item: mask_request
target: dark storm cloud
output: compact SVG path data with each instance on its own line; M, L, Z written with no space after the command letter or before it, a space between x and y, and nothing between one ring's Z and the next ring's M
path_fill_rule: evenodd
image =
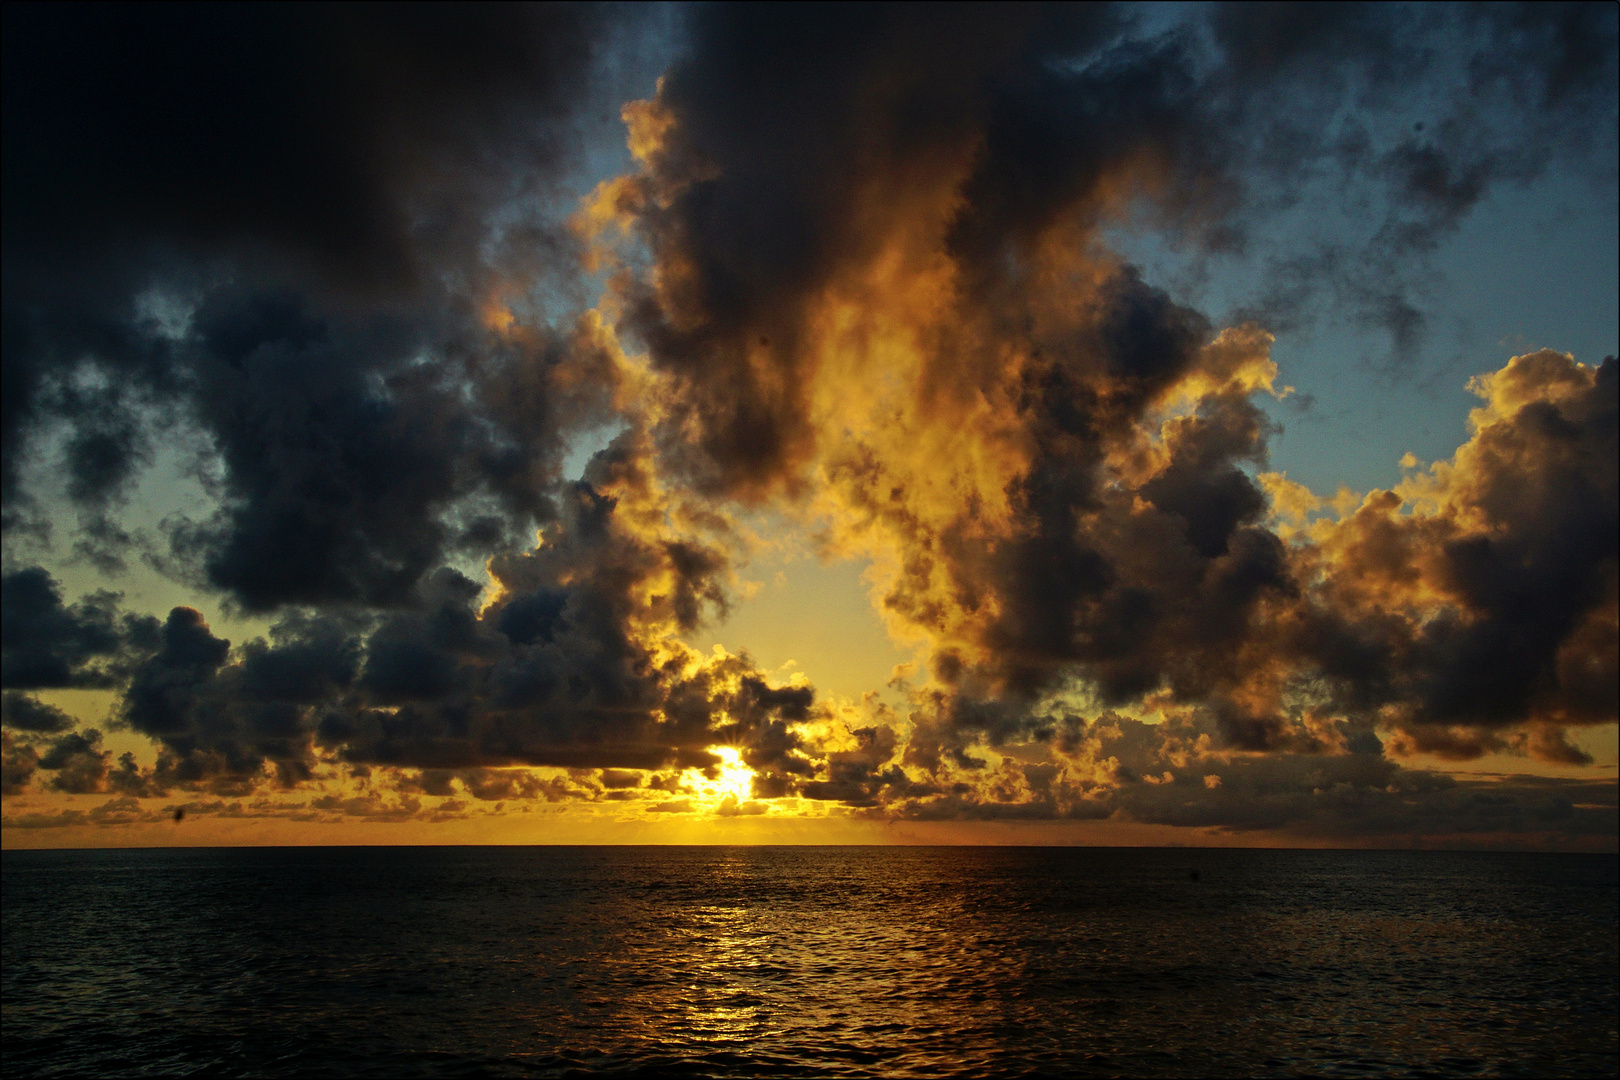
M138 732L155 736L173 734L183 730L185 713L197 688L206 684L228 656L229 641L214 637L200 613L194 609L181 607L172 610L162 629L162 646L157 653L138 667L134 673L124 704L125 720Z
M147 551L149 561L249 612L285 612L270 642L252 641L233 654L192 609L176 608L164 624L120 617L107 593L67 606L44 570L6 577L6 687L124 686L118 722L160 743L158 764L140 775L156 791L178 783L241 794L267 778L293 784L311 775L314 729L359 724L370 707L406 710L382 744L420 746L456 708L480 709L458 666L504 646L474 625L473 590L443 596L448 557L503 549L552 519L566 432L604 419L614 378L601 342L577 315L576 253L543 206L579 148L574 125L592 98L596 47L638 17L584 6L373 8L339 5L314 8L24 7L6 16L5 491L8 529L38 521L18 473L24 458L60 431L66 496L81 506L80 553L113 570L134 537L117 526L117 508L160 440L179 438L218 504L211 517L165 520L168 551ZM136 783L90 749L51 756L60 789ZM684 619L720 594L703 580L719 565L683 548ZM7 705L7 725L43 731L44 707L22 697ZM561 694L592 673L559 656L547 676ZM596 617L621 654L634 650L611 610ZM427 611L379 622L362 611L377 608ZM594 686L606 689L622 656L603 660Z
M0 731L0 794L7 796L19 794L26 790L38 766L39 755L34 747L25 743L18 743L10 731Z
M0 681L6 689L105 688L121 684L131 652L155 646L157 625L150 617L121 614L118 593L96 592L69 606L63 603L60 587L49 572L37 566L5 573L0 589L3 617L0 621L0 672Z
M74 726L72 718L63 711L30 695L15 691L5 691L1 706L4 726L21 732L50 734L66 731Z
M107 256L109 245L138 245L155 240L216 251L237 246L277 245L353 288L387 288L422 274L419 217L445 213L434 201L472 193L495 180L488 157L535 142L530 157L557 137L549 123L579 94L601 15L588 7L483 5L382 8L341 4L282 9L255 5L194 9L184 5L24 5L10 12L5 59L7 254L62 261ZM457 159L467 165L456 178L433 175Z
M620 444L603 452L564 502L561 520L547 528L536 551L501 555L490 566L503 594L483 611L475 610L478 586L446 571L429 582L432 595L417 611L388 618L370 637L354 707L323 722L321 737L335 741L350 760L422 767L515 764L642 769L715 764L707 747L724 740L748 745L805 716L810 689L771 689L742 657L692 665L675 657L660 663L648 649L645 627L690 628L719 596L716 577L726 566L721 553L640 534L624 520L620 501L634 489L636 469ZM388 715L370 703L395 705Z
M1526 180L1566 157L1580 165L1614 133L1614 11L1601 5L1482 7L1230 4L1153 38L1133 31L1120 9L1008 7L937 10L701 7L689 13L689 51L665 78L655 103L659 134L638 208L640 230L665 268L656 295L642 293L631 322L684 387L682 401L706 454L689 464L704 483L747 494L789 483L817 437L806 414L814 363L806 356L807 310L823 289L871 258L960 169L944 246L972 299L1012 320L1037 247L1061 228L1096 226L1138 196L1163 226L1197 249L1234 250L1317 177L1335 175L1388 214L1363 251L1330 247L1293 256L1295 272L1269 275L1294 291L1288 306L1304 307L1320 289L1342 294L1361 317L1389 324L1399 350L1410 351L1424 319L1405 294L1425 252L1499 182ZM1363 130L1361 117L1385 118L1415 107L1428 119L1390 135ZM1259 305L1276 322L1286 298L1281 292Z
M1252 527L1265 509L1265 498L1239 464L1264 456L1267 425L1258 410L1244 399L1226 398L1209 402L1200 414L1174 424L1167 436L1168 464L1137 491L1144 504L1128 510L1097 497L1098 474L1091 453L1051 455L1024 480L1017 505L1029 523L1024 535L987 553L983 567L962 570L987 576L1003 602L985 637L998 659L998 684L1021 695L1037 694L1074 663L1083 663L1110 704L1134 699L1169 679L1180 693L1197 698L1217 688L1246 639L1258 602L1291 589L1284 547L1271 533ZM1135 565L1116 537L1096 533L1115 529L1126 536L1130 547L1155 553L1150 565Z
M719 552L641 534L622 519L615 486L633 482L637 466L620 445L600 453L590 473L606 490L579 482L533 553L503 555L490 566L501 591L492 603L480 608L481 586L445 567L419 583L407 608L379 617L310 609L291 611L276 622L269 640L254 640L234 651L189 607L172 610L149 654L132 667L118 722L158 743L161 752L152 770L115 772L88 731L60 744L41 768L62 770L52 784L64 791L197 788L243 795L266 783L295 784L312 777L318 749L360 768L372 765L425 770L416 785L428 794L448 794L455 778L478 800L583 797L593 789L490 771L492 767L522 765L594 769L712 768L719 761L708 748L722 742L740 747L761 768L810 771L799 740L788 725L808 719L815 695L809 686L772 687L745 657L656 656L651 646L672 630L692 627L706 612L727 564ZM605 787L625 787L622 774L614 774Z
M517 213L495 226L490 215L520 198L536 206L575 149L569 117L589 96L595 42L612 29L602 9L567 5L380 8L344 5L191 9L181 6L25 5L8 15L5 70L4 481L8 528L30 522L17 469L50 423L66 424L67 495L94 510L115 499L151 455L150 412L198 424L224 460L229 509L183 537L178 553L206 567L205 579L255 609L325 598L391 603L461 535L437 519L447 499L487 480L506 511L537 512L556 435L544 414L512 427L527 364L552 365L567 346L541 340L497 350L479 374L491 377L485 408L451 408L443 386L404 367L466 349L497 260L507 280L572 269L558 234ZM115 566L117 539L106 527L95 555Z
M887 603L923 626L940 600L928 584L943 562L961 598L992 593L1002 614L984 637L997 657L991 690L1032 696L1077 661L1090 661L1111 697L1137 694L1159 683L1183 636L1216 640L1211 623L1238 624L1253 591L1284 584L1278 544L1258 534L1233 537L1265 510L1264 497L1237 465L1264 457L1264 423L1243 400L1217 401L1176 440L1173 465L1141 490L1170 555L1188 565L1153 582L1128 580L1079 523L1104 508L1099 468L1106 450L1158 397L1202 364L1209 323L1123 269L1102 278L1080 317L1046 309L1039 249L1055 235L1096 224L1120 175L1139 176L1190 215L1227 196L1236 163L1200 111L1199 89L1181 39L1119 44L1120 19L1099 11L954 11L945 19L897 8L866 12L858 33L836 12L708 9L694 17L692 53L667 76L656 103L672 123L651 160L641 227L666 270L659 294L643 293L633 322L678 381L683 434L695 430L706 456L697 478L747 495L769 485L791 489L817 438L810 416L819 360L810 341L821 293L859 272L926 199L926 169L957 178L939 242L959 274L955 310L922 377L1010 403L1037 456L1008 492L1021 527L1011 539L928 533L913 519L897 521L917 555ZM1003 388L997 350L1020 350L1030 358L1015 385ZM957 682L957 662L947 650L936 659L936 674Z
M71 733L54 740L39 761L39 768L56 771L50 785L56 790L74 794L83 794L102 790L106 775L105 753L100 749L101 735L96 729L89 729L81 733Z
M938 251L957 270L955 308L928 342L920 390L1006 400L1035 457L1006 490L1018 524L1012 536L976 536L969 516L933 530L906 508L907 482L881 470L856 470L852 499L902 534L906 571L885 604L919 626L938 625L938 611L994 598L999 615L978 637L993 659L970 673L950 647L936 653L934 673L949 683L979 681L972 693L1033 699L1083 663L1112 701L1157 687L1181 657L1187 694L1210 693L1259 595L1288 587L1280 543L1251 528L1266 508L1263 495L1238 465L1264 458L1264 420L1242 399L1217 400L1176 439L1173 464L1141 491L1150 513L1111 512L1175 563L1128 574L1082 522L1106 511L1102 458L1158 398L1204 365L1210 324L1123 268L1108 273L1067 313L1041 282L1043 244L1098 224L1123 177L1135 178L1191 220L1235 197L1237 153L1208 122L1184 39L1120 43L1121 19L1101 10L954 10L943 20L902 9L867 10L857 33L836 13L707 9L693 17L691 53L668 75L653 106L664 119L647 173L639 224L663 268L657 291L635 292L632 322L676 381L680 438L696 434L702 458L685 457L699 483L747 496L794 489L822 437L812 418L824 357L814 340L824 294L862 275L892 235L939 229ZM995 712L1017 727L1019 712L964 704L958 722L978 725ZM1029 358L1013 384L1002 384L1007 350ZM939 224L914 223L932 200L946 205ZM952 596L939 596L941 567Z
M885 726L856 729L853 733L857 745L850 750L832 752L827 756L826 779L804 783L799 789L806 798L839 802L856 807L874 807L886 802L896 802L907 797L937 795L939 790L929 785L915 783L892 761L897 741L893 728Z
M1462 758L1510 748L1564 764L1591 760L1562 734L1566 727L1612 723L1616 716L1617 519L1616 363L1582 368L1551 352L1529 355L1475 384L1488 403L1476 418L1480 429L1430 485L1405 495L1378 493L1311 545L1289 546L1257 523L1267 499L1237 464L1263 455L1265 422L1243 398L1209 399L1198 415L1166 425L1164 467L1141 487L1129 514L1116 502L1087 505L1077 488L1056 488L1053 502L1076 516L1048 513L984 565L958 558L957 574L991 584L1000 604L984 635L1000 692L1031 698L1069 672L1082 671L1104 702L1123 705L1164 687L1179 701L1208 703L1225 744L1251 751L1326 750L1331 746L1301 724L1308 707L1287 704L1295 691L1368 729L1374 722L1399 731L1398 748ZM996 734L1023 728L1017 713L959 700L947 712L955 723ZM982 693L982 685L964 677L963 690ZM1031 480L1054 468L1050 457Z
M1293 307L1325 288L1407 341L1424 318L1404 293L1426 252L1500 182L1527 180L1563 160L1612 182L1616 63L1614 9L1598 4L1454 6L1231 4L1153 37L1132 29L1121 9L958 8L945 15L873 7L857 17L787 8L758 13L711 7L692 17L691 54L668 75L658 100L679 123L653 173L685 172L674 206L645 214L648 232L682 271L674 319L653 319L647 332L666 362L709 380L723 392L694 395L723 470L756 470L748 456L782 456L804 437L791 382L785 395L743 365L750 342L769 338L776 362L796 369L792 310L839 269L880 243L879 201L902 205L927 190L924 175L977 141L949 241L952 256L984 287L1017 270L1021 255L1061 217L1084 222L1106 208L1098 192L1127 165L1159 225L1212 250L1231 249L1323 175L1349 182L1387 215L1364 251L1333 248L1299 256L1314 272L1269 275L1295 289ZM1389 133L1364 129L1412 108L1422 115ZM1264 308L1277 320L1282 293Z
M227 591L249 610L271 610L284 604L346 602L397 604L459 544L458 522L448 512L457 501L479 494L495 500L491 509L527 520L548 515L545 487L561 450L552 413L565 394L548 395L547 376L566 360L567 346L495 348L475 376L463 362L472 342L454 340L457 330L417 317L382 316L362 323L312 309L296 295L219 290L196 311L194 345L190 356L196 418L212 436L224 470L222 510L211 520L179 525L172 538L176 555L200 567L207 584ZM468 383L497 395L519 380L531 383L529 429L509 429L467 400ZM589 394L574 394L573 400L588 413Z
M5 795L16 795L28 790L32 777L41 769L51 774L43 789L75 795L114 792L130 797L144 797L162 793L163 787L150 769L142 770L135 761L133 754L126 752L114 763L110 752L102 749L102 734L92 728L59 735L42 746L18 743L11 732L4 732Z
M1048 14L1029 7L933 9L927 13L872 6L853 13L801 7L706 7L691 12L689 54L665 76L656 104L676 122L651 162L652 186L638 222L656 257L669 266L664 297L640 294L630 323L651 345L655 360L678 376L704 455L691 463L701 481L736 493L770 489L791 478L815 436L805 415L811 361L805 355L804 303L886 239L884 216L900 212L912 186L930 183L929 170L949 170L983 124L1003 75L1040 71L1046 62L1092 50L1119 22L1110 14ZM1012 223L984 222L982 235Z

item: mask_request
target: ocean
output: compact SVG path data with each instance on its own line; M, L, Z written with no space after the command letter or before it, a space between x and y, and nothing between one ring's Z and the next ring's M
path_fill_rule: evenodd
M642 1076L989 1077L1012 1076L1611 1076L1617 1073L1617 889L1620 861L1610 855L1170 849L771 847L422 847L5 852L3 862L3 1056L5 1076Z

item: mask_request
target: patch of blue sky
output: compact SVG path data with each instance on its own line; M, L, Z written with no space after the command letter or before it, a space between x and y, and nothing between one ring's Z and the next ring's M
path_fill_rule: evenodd
M604 450L629 426L622 421L615 421L582 429L574 432L569 439L563 460L562 475L565 480L581 480L594 455Z
M1277 335L1272 355L1279 365L1279 383L1296 389L1283 400L1261 402L1284 430L1273 439L1271 467L1325 495L1344 485L1360 492L1399 480L1398 460L1408 451L1424 462L1448 458L1468 436L1466 416L1479 401L1465 389L1471 375L1498 369L1513 355L1550 347L1593 365L1620 349L1620 219L1614 190L1584 173L1550 172L1531 184L1499 184L1431 253L1411 256L1401 280L1390 281L1424 317L1410 356L1396 357L1389 331L1339 301L1325 284L1281 320L1258 319ZM1270 230L1257 233L1243 255L1209 257L1171 246L1163 235L1141 228L1116 228L1108 241L1150 281L1223 325L1254 315L1262 297L1292 284L1274 278L1312 244L1336 243L1352 260L1366 233L1353 222L1319 217L1305 239L1289 231L1289 213Z

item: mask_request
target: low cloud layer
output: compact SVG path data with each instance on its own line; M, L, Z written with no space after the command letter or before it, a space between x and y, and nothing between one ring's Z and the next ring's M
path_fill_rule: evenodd
M1409 295L1428 255L1494 187L1596 162L1612 148L1616 74L1612 7L1270 9L1228 4L1160 27L1132 8L678 9L669 27L617 9L223 11L174 25L165 13L29 9L7 26L6 71L4 751L6 793L107 794L104 824L140 821L154 798L205 813L428 820L546 801L744 816L795 807L885 819L1100 819L1316 836L1613 835L1613 784L1511 778L1488 788L1401 764L1418 753L1459 761L1502 752L1569 767L1591 760L1570 733L1617 720L1617 364L1544 350L1481 364L1468 442L1389 490L1327 500L1269 469L1267 395L1286 396L1270 345L1300 313L1335 305L1388 327L1397 353L1422 329ZM760 511L872 566L881 616L897 639L922 643L928 668L853 703L761 671L742 643L700 655L684 639L731 609ZM1265 227L1328 179L1383 215L1363 248L1279 250L1275 287L1232 327L1179 303L1108 246L1109 230L1129 223L1212 259L1260 245ZM590 165L592 124L615 88L615 57L662 32L675 57L650 97L621 106L632 164L588 193L566 189ZM135 560L272 627L268 639L228 642L196 610L126 611L115 575ZM213 506L139 537L123 517L130 494L160 451L183 454ZM115 756L42 692L112 690L111 727L151 740L156 764ZM44 557L68 546L50 505L76 510L72 558L101 570L111 588L70 599ZM570 445L617 430L578 478L564 475ZM55 505L26 480L56 470Z

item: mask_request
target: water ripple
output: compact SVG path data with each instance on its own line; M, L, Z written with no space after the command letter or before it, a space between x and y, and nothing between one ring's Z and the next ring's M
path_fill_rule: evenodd
M430 848L5 853L4 860L4 1051L7 1077L76 1075L707 1076L907 1077L1068 1075L1149 1076L1614 1075L1617 1065L1617 861L1612 857L1480 854L1029 849Z

